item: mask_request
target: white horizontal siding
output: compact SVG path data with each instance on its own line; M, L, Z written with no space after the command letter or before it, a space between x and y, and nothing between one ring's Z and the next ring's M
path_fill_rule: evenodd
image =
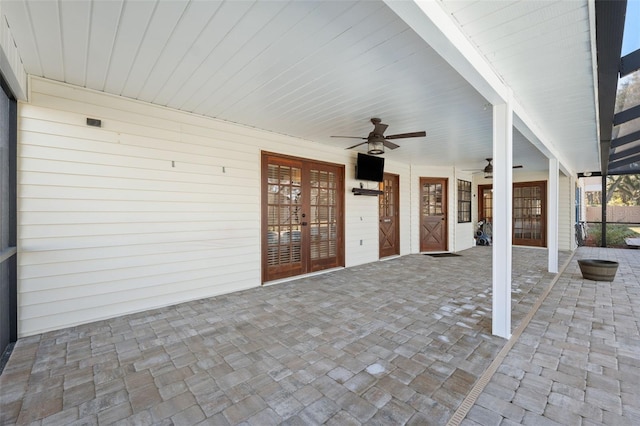
M18 193L18 249L19 335L24 336L63 327L200 298L260 286L260 152L264 150L346 165L346 264L357 264L378 260L378 230L377 197L353 197L355 153L305 141L70 86L38 78L31 79L31 102L19 104ZM87 127L86 117L102 119L102 128Z
M359 188L361 183L368 189L378 189L379 185L375 182L364 182L355 179L356 155L353 155L345 168L345 205L346 209L345 220L345 266L353 266L374 261L379 258L379 252L378 231L379 227L378 196L360 196L352 194L352 188Z
M349 207L349 214L346 218L345 229L345 236L347 243L345 248L346 254L346 266L352 266L374 261L379 258L379 238L378 234L379 226L378 197L374 196L357 196L351 193L351 187L348 187L345 197Z
M572 178L561 174L559 180L559 199L558 208L559 212L558 225L558 240L559 250L572 250L575 244L573 223L575 223L575 192Z
M91 322L97 319L108 318L128 312L135 312L140 311L142 306L146 309L171 305L183 300L193 300L211 296L211 280L217 280L217 276L207 277L193 281L188 281L182 277L171 277L174 281L167 285L163 285L161 280L165 276L158 276L158 282L151 290L141 291L140 297L128 298L124 297L114 300L102 300L100 296L78 299L66 304L67 311L52 313L47 312L47 306L56 305L56 303L49 303L45 306L33 306L33 312L30 307L20 308L21 314L19 321L21 336L37 333L46 330L52 330L67 327L71 324L77 324ZM253 271L236 273L229 281L216 285L216 291L220 294L249 288L253 286L244 287L249 280L246 275L253 275ZM175 290L175 282L179 282L181 287L178 299ZM98 303L92 303L94 299L98 299ZM35 330L28 333L24 330Z

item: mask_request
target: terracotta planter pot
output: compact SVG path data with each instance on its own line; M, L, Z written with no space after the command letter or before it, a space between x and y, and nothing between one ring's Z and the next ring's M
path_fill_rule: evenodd
M618 262L606 260L594 259L579 259L578 262L582 275L586 279L597 281L613 281L618 268Z

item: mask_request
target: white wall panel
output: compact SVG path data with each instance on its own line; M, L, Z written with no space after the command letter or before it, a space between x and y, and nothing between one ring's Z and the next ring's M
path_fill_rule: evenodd
M573 225L575 222L575 191L570 177L561 174L559 180L558 227L558 246L559 250L572 250L575 243L574 236L574 229Z
M19 106L19 269L19 332L21 336L142 310L259 286L260 278L260 151L264 150L345 165L346 266L378 260L378 226L377 197L356 197L349 191L360 183L354 179L355 152L321 146L307 141L205 118L33 77L31 102ZM409 166L389 163L388 171L401 175L403 209L409 210ZM402 254L409 253L410 229L407 215L401 222ZM103 128L86 126L86 117L102 119Z

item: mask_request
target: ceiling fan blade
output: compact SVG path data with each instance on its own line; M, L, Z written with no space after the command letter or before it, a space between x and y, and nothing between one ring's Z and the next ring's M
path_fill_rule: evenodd
M422 137L426 136L426 132L424 131L421 131L417 132L413 132L400 134L388 135L390 136L385 136L385 139L392 139L407 138L418 137Z
M336 138L347 138L358 139L365 140L368 138L364 137L346 136L331 136L329 137Z
M359 143L350 147L344 149L352 149L364 144L368 142L362 142L360 143Z
M400 146L392 142L385 140L384 139L383 143L385 147L390 149L392 150L400 147Z

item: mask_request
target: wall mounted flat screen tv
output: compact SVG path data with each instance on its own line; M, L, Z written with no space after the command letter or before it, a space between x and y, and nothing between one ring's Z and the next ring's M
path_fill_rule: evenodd
M384 164L384 158L358 153L356 169L356 180L364 180L380 182L383 182Z

